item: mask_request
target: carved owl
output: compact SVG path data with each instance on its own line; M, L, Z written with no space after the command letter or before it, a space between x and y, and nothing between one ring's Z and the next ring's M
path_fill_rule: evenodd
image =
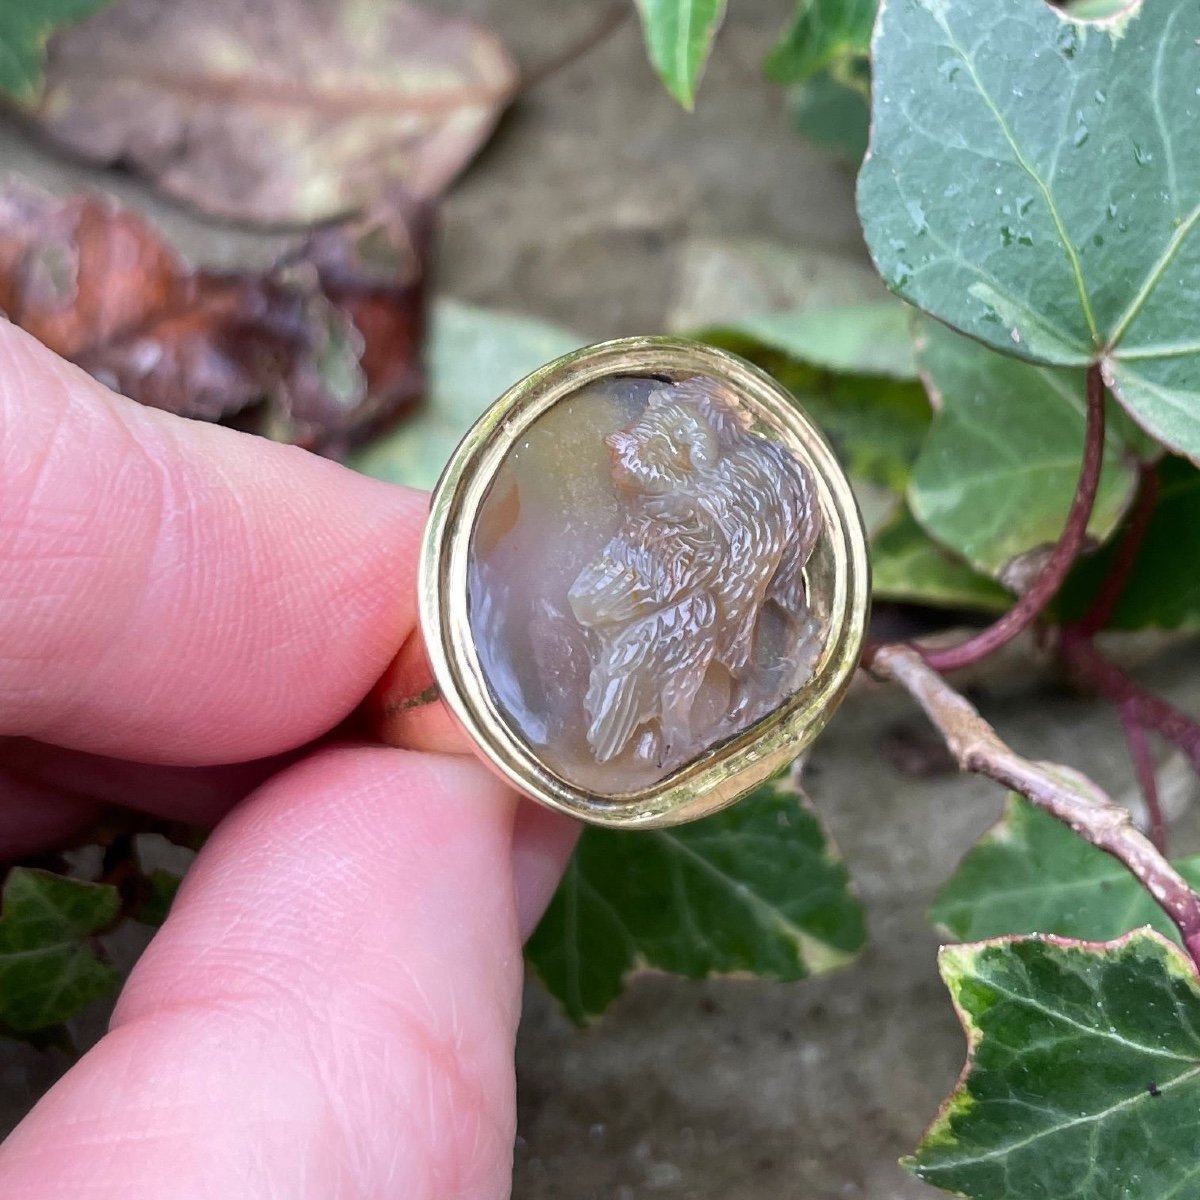
M723 665L732 680L731 711L742 710L754 688L754 644L759 613L769 601L797 619L805 609L804 569L821 529L808 473L785 449L749 431L749 421L732 396L714 381L699 378L655 389L637 421L606 439L612 456L614 480L627 509L623 524L598 557L581 571L567 593L570 609L593 643L586 701L588 743L600 763L622 752L641 726L651 727L638 741L638 756L676 759L693 744L690 712L713 662Z

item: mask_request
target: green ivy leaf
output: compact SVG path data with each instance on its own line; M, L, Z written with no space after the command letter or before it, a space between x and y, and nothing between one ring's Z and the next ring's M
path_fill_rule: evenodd
M875 598L952 609L968 609L999 613L1011 607L1014 597L989 578L978 573L966 563L930 538L905 508L875 534L871 543L872 592Z
M1200 39L1200 7L1190 0L1148 0L1103 24L1079 24L1041 0L886 0L874 44L874 104L871 148L859 178L859 208L870 250L888 285L915 304L993 347L1034 361L1075 367L1098 361L1121 403L1156 438L1191 457L1200 456L1200 343L1195 330L1194 282L1200 270L1200 157L1193 152L1200 107L1196 86L1196 46Z
M652 64L670 93L687 109L693 108L698 84L725 11L725 0L636 0L648 53Z
M780 83L798 83L848 59L865 58L869 51L871 35L879 0L799 0L791 23L767 59L766 68L769 77Z
M1159 465L1160 495L1148 525L1134 569L1122 591L1109 624L1111 628L1126 630L1155 629L1193 631L1200 630L1200 576L1195 567L1200 558L1200 472L1188 461L1168 457ZM1058 603L1058 611L1066 621L1080 618L1111 569L1116 550L1114 545L1081 562L1070 578Z
M1174 926L1145 889L1124 866L1021 797L1011 793L1001 820L974 846L936 897L930 916L936 924L957 940L975 940L1011 934L1043 933L1096 941L1110 940L1141 926L1151 926L1163 935L1178 937ZM1200 887L1200 855L1173 864L1191 884Z
M488 406L511 386L548 361L585 344L586 338L538 320L443 300L434 308L427 345L429 392L421 409L390 433L370 444L351 459L351 465L361 472L396 484L431 489L459 439Z
M832 444L846 469L855 477L903 492L914 460L928 428L930 416L928 401L919 385L876 377L817 373L806 385L801 367L790 371L781 369L778 377L791 389Z
M1200 1193L1195 1150L1200 1091L1200 998L1195 969L1182 951L1153 932L1143 930L1101 946L1045 938L1007 939L943 949L939 965L968 1037L968 1065L960 1082L906 1166L927 1182L972 1200L1168 1200L1194 1200Z
M828 438L843 465L855 480L902 492L907 484L910 471L929 428L931 410L923 388L917 383L875 375L831 371L794 357L750 334L749 329L761 320L764 337L782 344L788 340L768 328L769 316L748 319L744 325L709 330L699 335L701 339L741 355L765 370L792 393ZM902 369L903 347L885 353L896 369ZM816 359L831 359L829 348L809 345ZM850 338L837 353L843 362L851 363ZM881 356L859 340L864 362ZM794 352L803 353L799 339L791 339ZM819 313L814 330L828 319ZM799 320L801 313L787 314L786 320Z
M755 314L733 324L732 329L800 362L838 372L885 376L910 380L917 378L910 316L911 310L894 300L883 300L853 305Z
M856 166L861 162L868 144L870 112L869 99L869 83L864 87L849 83L832 71L823 71L790 89L788 96L789 109L793 126L805 139L818 148L827 151Z
M157 868L145 873L142 886L143 894L137 908L130 914L135 920L153 927L159 927L165 922L182 880L181 876L165 869Z
M699 822L667 830L634 833L586 828L562 883L526 949L530 964L574 1021L583 1024L595 1018L619 995L627 976L638 969L653 968L695 978L735 973L792 981L845 964L865 942L863 910L849 889L848 875L803 797L789 781L781 779L760 788L732 808Z
M10 0L0 5L0 91L20 101L31 102L37 99L42 86L46 42L56 28L79 21L104 7L111 0Z
M118 974L95 956L85 939L115 921L121 905L116 887L72 879L46 871L17 867L10 869L3 888L3 905L0 917L0 1023L15 1031L31 1031L57 1025L96 999L113 991L119 982Z
M932 427L913 470L908 496L913 513L925 529L985 573L997 575L1012 559L1036 547L1056 542L1062 531L1078 480L1085 430L1085 381L1083 371L1039 366L1003 356L934 322L921 322L919 362L937 409ZM1088 532L1101 541L1113 531L1136 489L1137 473L1116 433L1109 430L1103 472Z
M691 333L697 330L728 328L752 313L843 306L888 299L888 292L873 265L862 257L762 238L716 238L699 236L684 239L679 248L677 275L666 325L669 330Z

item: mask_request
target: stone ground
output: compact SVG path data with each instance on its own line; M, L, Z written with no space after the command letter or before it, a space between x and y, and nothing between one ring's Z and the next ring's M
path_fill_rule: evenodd
M909 778L890 765L883 748L896 731L919 736L922 724L905 698L862 681L814 750L807 775L809 790L849 863L870 917L871 945L859 962L834 976L798 985L729 981L702 984L650 976L639 978L599 1025L583 1033L572 1028L534 984L530 986L518 1050L520 1120L514 1194L522 1200L758 1200L762 1198L911 1200L938 1195L899 1170L895 1159L910 1150L962 1065L963 1041L935 968L936 937L923 917L934 891L969 845L999 813L1000 795L988 785L947 775ZM788 130L780 93L762 80L759 63L785 16L785 0L740 0L733 7L693 116L676 109L650 75L633 24L523 97L445 205L439 287L445 295L542 316L598 336L660 331L766 298L784 301L839 286L830 255L861 257L850 173L802 145ZM1027 753L1083 766L1123 798L1133 787L1114 720L1098 706L1056 690L1018 653L978 681L980 703L1005 736ZM600 9L594 0L556 0L551 21L537 0L445 0L496 27L525 64L542 62L589 27ZM279 246L274 240L205 225L126 180L98 181L148 207L173 238L198 260L232 265L267 261ZM0 1123L12 1123L63 1065L21 1046L0 1046ZM97 174L55 158L16 131L0 129L0 164L60 189L98 180ZM1185 707L1200 708L1195 650L1148 660L1145 677ZM1190 804L1193 786L1175 762L1166 763L1163 790L1178 810ZM82 1036L100 1032L96 1016Z

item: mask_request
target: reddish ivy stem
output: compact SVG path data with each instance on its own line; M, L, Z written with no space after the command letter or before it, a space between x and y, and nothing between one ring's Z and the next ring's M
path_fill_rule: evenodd
M1089 779L1067 766L1027 761L1006 745L972 705L937 673L977 664L1034 623L1057 593L1082 548L1097 493L1104 448L1104 385L1097 366L1088 370L1085 444L1078 483L1062 534L1043 570L1013 608L987 629L957 646L937 650L898 644L868 646L862 665L878 677L900 683L915 698L940 732L962 770L985 776L1019 793L1127 867L1178 928L1191 959L1200 972L1200 897L1167 861L1165 824L1145 732L1150 728L1180 748L1200 774L1200 724L1139 685L1098 652L1094 636L1109 623L1137 560L1158 498L1158 477L1154 466L1141 467L1138 495L1110 570L1084 618L1062 630L1059 647L1063 659L1079 681L1093 687L1117 706L1149 815L1151 838L1137 830L1129 813Z
M1194 769L1200 774L1200 724L1162 698L1144 688L1102 655L1091 639L1073 626L1062 631L1060 648L1063 659L1080 683L1097 691L1117 707L1127 709L1142 727L1153 730L1176 746L1186 755Z
M1165 856L1168 852L1165 820L1159 797L1155 771L1144 729L1133 706L1127 702L1119 706L1118 711L1137 778L1147 809L1150 838L1157 850Z
M1080 634L1090 638L1108 625L1139 557L1148 527L1159 496L1159 478L1156 464L1142 464L1139 473L1139 486L1136 500L1129 516L1125 532L1120 542L1111 568L1101 585L1088 611L1075 626Z
M1078 483L1063 531L1048 561L1031 586L1009 610L993 624L959 645L943 648L919 648L919 652L929 666L938 671L951 671L975 664L998 650L1030 626L1041 614L1057 593L1075 561L1083 544L1097 493L1103 457L1105 433L1104 386L1099 367L1092 365L1087 374L1087 413L1084 451Z
M912 695L939 731L962 770L985 776L1019 793L1121 863L1135 876L1178 928L1191 959L1200 971L1200 898L1147 837L1134 826L1130 814L1092 782L1068 766L1027 760L1008 747L966 699L952 688L911 646L892 644L875 648L870 670L879 678L899 683Z

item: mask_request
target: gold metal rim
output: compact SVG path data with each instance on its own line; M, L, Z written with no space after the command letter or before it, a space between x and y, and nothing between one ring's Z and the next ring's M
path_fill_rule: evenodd
M521 792L550 807L595 824L626 828L660 828L706 816L727 806L792 761L819 733L842 697L859 660L867 622L870 585L865 533L853 493L825 438L788 392L769 376L739 357L700 343L659 337L636 337L591 345L552 361L509 389L472 427L452 455L434 491L422 546L419 579L420 620L429 658L443 699L484 758ZM801 453L814 474L832 551L834 588L830 603L830 637L812 680L800 691L760 721L649 788L617 794L601 794L572 785L547 769L507 722L492 697L475 650L468 614L468 571L471 540L478 514L498 467L532 423L558 401L590 383L617 374L708 374L731 385L749 410Z

